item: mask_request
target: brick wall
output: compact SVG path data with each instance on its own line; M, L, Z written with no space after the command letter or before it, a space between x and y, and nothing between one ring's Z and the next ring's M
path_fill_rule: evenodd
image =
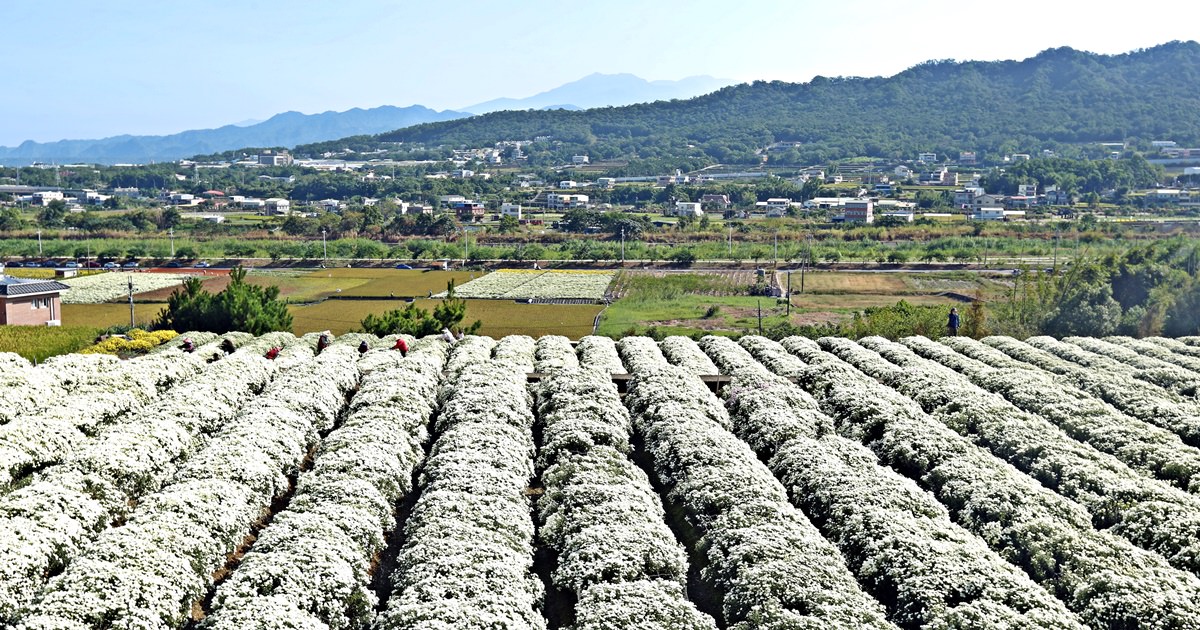
M15 325L44 325L52 319L61 319L61 304L59 296L36 295L38 296L14 296L0 299L3 303L3 313L0 317L0 324ZM33 303L35 299L40 301L49 299L51 305L33 308Z

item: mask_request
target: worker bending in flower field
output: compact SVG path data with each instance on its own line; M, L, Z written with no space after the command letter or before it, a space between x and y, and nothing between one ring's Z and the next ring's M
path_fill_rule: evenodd
M392 349L401 351L402 356L406 357L409 348L406 342L402 337L398 337Z

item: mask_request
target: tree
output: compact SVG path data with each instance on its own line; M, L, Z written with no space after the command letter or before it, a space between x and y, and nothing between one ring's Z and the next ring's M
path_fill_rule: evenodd
M15 231L25 228L25 221L18 209L14 207L9 207L0 212L0 231Z
M37 214L38 223L44 227L58 227L63 225L67 210L66 203L60 199L54 199Z
M168 306L154 323L154 328L161 329L206 331L220 333L239 331L259 335L274 331L291 331L292 317L283 301L279 300L279 288L273 285L268 287L252 285L245 282L246 270L238 266L230 274L230 282L226 289L216 294L206 291L198 277L185 280L183 288L172 293L168 301Z
M511 215L506 215L501 217L498 228L499 232L504 234L518 231L520 228L520 221Z
M447 297L430 312L417 306L415 302L407 304L404 308L388 311L379 316L370 313L360 322L363 331L380 337L393 334L407 334L419 337L436 334L444 329L459 330L467 334L475 334L482 326L480 319L468 326L459 326L465 316L467 305L466 300L456 297L454 291L455 281L450 281L447 286Z

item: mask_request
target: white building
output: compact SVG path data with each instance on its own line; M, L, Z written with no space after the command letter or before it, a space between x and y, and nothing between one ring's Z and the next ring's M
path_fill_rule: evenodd
M505 202L500 207L500 214L503 216L510 216L519 220L522 219L522 206L518 204L514 204Z
M563 180L558 183L558 188L563 189L573 189L578 187L578 183L573 180Z
M546 196L547 202L547 207L553 209L582 208L588 207L589 199L588 195L578 194L550 193Z
M572 158L572 164L589 164L590 160L588 155L574 155Z
M1026 212L1022 210L1010 210L1000 207L981 207L975 212L969 215L969 218L973 220L1008 220L1016 218L1023 218Z
M290 214L291 210L289 200L281 198L269 198L265 200L264 207L266 212L270 214Z
M667 216L692 217L697 218L703 216L702 204L698 202L684 202L676 201L673 207L667 208Z
M937 154L929 152L922 152L924 153L919 153L917 161L921 163L933 163L937 162Z

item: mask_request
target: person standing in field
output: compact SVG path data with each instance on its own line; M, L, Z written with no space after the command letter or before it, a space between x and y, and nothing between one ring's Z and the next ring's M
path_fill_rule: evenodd
M396 340L393 349L400 351L403 357L406 357L408 350L408 346L405 340L401 337Z
M957 336L960 325L960 317L956 308L952 308L949 314L947 326L948 330L950 336Z

